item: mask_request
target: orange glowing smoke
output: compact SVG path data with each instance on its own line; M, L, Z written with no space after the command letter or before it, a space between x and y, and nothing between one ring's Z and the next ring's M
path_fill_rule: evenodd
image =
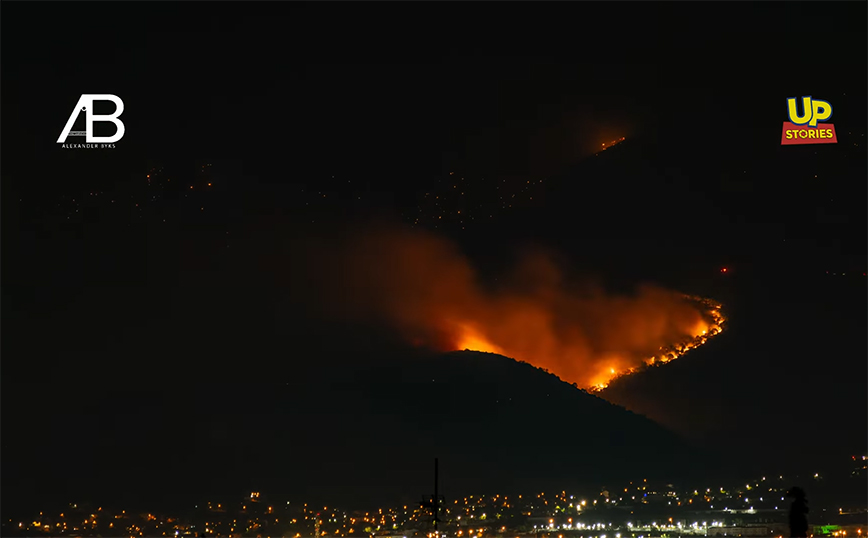
M617 376L628 374L646 365L673 360L720 332L724 320L716 303L645 285L630 295L609 295L593 287L580 287L568 280L560 267L544 254L526 255L507 277L482 283L469 262L453 245L433 235L414 231L380 230L356 235L332 251L331 266L340 268L329 279L325 303L361 320L377 320L389 324L409 342L444 350L471 350L497 353L544 368L565 380L586 388L600 389Z

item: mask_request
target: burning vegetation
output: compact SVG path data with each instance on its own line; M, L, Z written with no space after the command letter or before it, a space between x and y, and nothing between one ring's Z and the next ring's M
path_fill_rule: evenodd
M595 393L606 388L614 379L635 373L646 367L660 365L679 358L689 351L704 344L711 338L721 333L726 319L721 312L722 305L718 304L713 300L684 295L685 299L694 303L703 314L703 320L694 329L692 337L687 337L676 343L661 347L657 353L645 359L644 364L638 367L631 367L619 372L611 367L608 373L604 373L599 378L589 389Z
M523 256L511 272L484 281L452 243L423 231L382 229L360 233L329 252L336 274L317 273L325 291L318 303L343 317L390 326L410 343L443 351L468 350L496 353L543 368L568 382L590 390L602 390L616 377L630 374L646 367L675 360L721 332L725 321L718 303L651 286L642 286L628 294L614 294L571 280L551 256L537 252ZM312 259L323 259L319 252Z
M694 308L701 319L692 329L672 327L674 342L662 345L654 352L641 359L639 350L647 342L655 342L660 334L651 326L622 327L624 338L640 344L636 347L626 346L606 340L612 336L611 331L585 332L578 326L565 333L554 334L554 327L539 327L530 332L517 329L513 334L511 324L507 335L499 330L504 322L495 322L486 329L472 323L463 324L458 331L458 349L496 353L520 360L550 371L565 380L594 392L602 391L616 378L635 373L647 367L660 365L681 357L690 350L702 345L722 331L725 319L720 312L721 305L707 299L683 295L682 299L689 308ZM648 289L643 293L648 295L632 298L637 302L633 304L623 297L605 297L605 301L617 304L615 312L603 306L599 312L608 316L601 320L622 326L622 316L633 316L631 309L641 308L639 301L659 299L660 313L647 315L660 317L657 321L664 323L671 312L667 308L678 308L677 301L661 290ZM582 349L576 345L582 339L594 345L591 349ZM487 336L488 331L502 334L495 340ZM507 317L516 314L509 312L502 312ZM587 305L592 313L596 306ZM683 334L675 336L680 329ZM661 336L660 341L667 339Z

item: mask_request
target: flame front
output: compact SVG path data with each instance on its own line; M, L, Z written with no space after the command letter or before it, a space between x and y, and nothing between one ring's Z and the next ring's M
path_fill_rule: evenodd
M689 351L702 345L721 333L726 319L721 312L722 306L714 301L699 297L684 295L682 297L686 303L693 305L702 317L674 343L662 346L653 355L640 359L636 357L606 354L596 358L592 361L595 365L592 372L581 377L555 367L552 372L568 382L582 382L584 388L596 393L607 387L616 379L633 374L647 367L660 365L682 357ZM508 345L500 346L482 329L471 323L458 324L455 348L461 350L495 353L521 360L549 370L551 361L539 360L531 355L524 355L518 348ZM569 355L565 357L569 363Z
M600 390L616 379L652 365L668 362L703 344L721 332L726 321L717 302L644 285L628 294L614 294L576 279L570 279L546 253L534 252L521 258L514 270L483 284L471 264L454 245L440 237L416 231L376 230L353 236L326 266L335 268L332 276L317 266L309 283L322 279L322 293L317 295L317 306L345 316L350 315L367 322L386 323L409 342L446 351L467 350L497 353L547 370L564 380L590 390Z
M569 354L565 357L566 361L553 361L545 356L537 357L530 353L523 353L520 346L511 346L509 342L514 342L518 334L512 333L504 345L497 345L498 340L493 338L476 323L457 324L457 328L454 347L459 350L466 350L501 354L547 369L567 381L581 383L584 388L594 392L603 390L614 380L637 372L647 367L660 365L682 357L689 351L702 345L721 333L726 319L721 313L721 305L712 300L690 296L683 296L685 303L692 305L701 318L672 343L659 347L656 353L644 358L635 356L614 354L601 351L599 357L592 357L590 361L585 357L577 362L581 364L593 363L592 371L578 373L552 365L569 363ZM525 338L534 340L533 332Z
M721 313L722 306L709 299L685 296L690 300L694 301L697 305L705 309L705 314L709 321L702 320L692 331L692 336L670 346L661 347L658 353L644 360L645 366L652 366L666 363L681 357L689 351L705 344L708 340L721 333L726 319ZM634 367L621 370L611 368L598 376L589 388L593 391L599 391L607 388L613 380L639 371L642 367Z

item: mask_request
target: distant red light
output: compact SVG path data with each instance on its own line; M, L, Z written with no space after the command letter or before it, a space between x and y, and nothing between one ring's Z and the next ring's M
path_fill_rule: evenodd
M721 271L722 273L726 273L727 272L727 268L722 268Z

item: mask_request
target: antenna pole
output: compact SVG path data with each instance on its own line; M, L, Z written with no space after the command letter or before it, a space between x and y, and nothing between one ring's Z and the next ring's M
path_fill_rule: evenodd
M434 492L435 512L434 525L435 537L439 536L438 530L438 526L440 509L439 484L439 463L438 458L435 458L434 465Z
M439 531L440 513L441 503L444 501L439 492L439 459L435 457L434 464L434 494L427 500L423 499L420 504L422 508L430 509L433 516L433 535L429 533L428 538L440 538Z

